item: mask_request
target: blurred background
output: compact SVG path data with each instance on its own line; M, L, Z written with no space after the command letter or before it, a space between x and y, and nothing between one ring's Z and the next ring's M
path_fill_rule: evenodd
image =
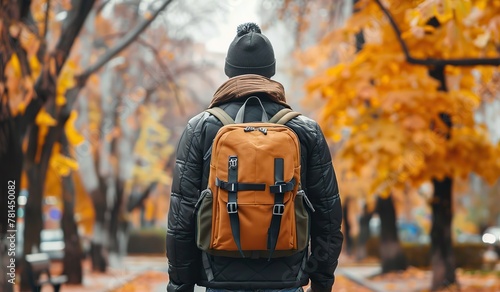
M272 78L284 85L289 105L319 122L330 144L343 204L345 241L334 291L456 291L500 291L500 0L415 0L409 1L381 0L251 0L198 1L194 0L2 0L0 14L0 140L1 218L0 291L31 291L27 254L48 254L51 274L67 276L61 291L164 291L168 279L166 271L165 241L171 182L176 145L188 120L207 107L216 89L227 80L223 70L226 51L240 23L256 22L273 44L277 61L277 74ZM16 286L8 282L10 215L16 209Z

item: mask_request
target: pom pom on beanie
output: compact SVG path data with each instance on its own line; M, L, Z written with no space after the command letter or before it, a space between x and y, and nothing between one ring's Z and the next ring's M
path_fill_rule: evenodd
M245 23L237 26L237 34L229 47L225 62L225 73L228 77L232 77L245 74L256 74L271 78L275 73L275 59L273 47L267 37L262 34L259 26L254 23Z

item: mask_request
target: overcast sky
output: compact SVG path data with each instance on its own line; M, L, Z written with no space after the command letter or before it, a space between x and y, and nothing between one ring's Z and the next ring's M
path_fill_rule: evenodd
M255 22L259 24L260 20L256 12L259 2L258 0L225 0L227 7L227 11L221 13L219 20L215 20L218 33L206 43L207 49L211 51L225 53L227 50L236 33L236 29L239 24L247 22Z

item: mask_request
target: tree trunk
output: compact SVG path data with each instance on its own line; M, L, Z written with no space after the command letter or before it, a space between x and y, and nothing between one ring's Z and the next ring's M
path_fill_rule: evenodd
M114 67L119 64L112 62L105 66L103 73L101 75L101 81L100 88L102 95L101 102L100 100L102 116L99 135L100 142L98 152L97 167L98 171L99 183L102 197L93 197L95 204L95 209L97 220L94 228L93 247L98 249L92 254L98 257L102 255L103 259L96 258L98 265L107 264L102 270L103 266L95 266L100 271L105 271L108 265L114 259L109 257L110 241L111 240L109 231L111 222L111 211L117 199L116 195L115 170L112 163L113 159L112 142L111 143L112 134L115 128L115 120L114 111L118 105L116 101L116 94L113 90L116 80L114 77Z
M107 263L106 236L104 227L106 224L105 216L107 208L107 203L105 193L101 186L102 182L98 178L94 164L94 159L89 141L90 132L84 130L82 134L86 137L86 141L76 149L76 156L79 167L78 174L81 176L84 188L91 198L95 214L95 221L93 235L91 244L90 255L93 271L105 272L107 268ZM78 121L84 124L88 124L87 107L88 101L84 98L79 98L79 112Z
M128 236L128 229L129 223L126 218L127 213L125 191L125 182L131 179L135 163L133 154L136 141L135 129L133 129L127 121L137 110L139 103L130 98L128 94L122 94L116 98L120 103L118 107L120 109L115 111L115 123L120 129L121 135L115 140L114 147L114 152L117 157L118 164L115 173L117 174L116 185L116 200L111 213L110 237L111 241L111 250L121 256L125 255ZM131 61L129 68L129 75L135 75L142 74L138 67L137 62ZM114 86L122 87L126 86L121 80L117 80ZM136 90L136 86L129 89L132 91ZM134 50L134 48L129 49Z
M455 266L455 260L452 247L451 225L452 223L452 184L453 182L451 178L446 178L442 181L433 180L434 190L434 196L432 202L432 209L433 213L431 233L431 262L433 274L432 283L431 287L433 291L452 285L456 283Z
M114 204L111 209L110 214L109 236L110 240L109 251L118 256L120 255L120 246L119 233L122 232L121 226L122 224L124 214L123 213L124 189L124 182L119 179L116 179L116 185L115 190L116 194Z
M382 273L386 273L396 271L406 270L407 266L407 261L400 243L397 230L396 221L396 215L392 196L385 199L378 197L377 202L377 212L379 215L381 223L380 246L380 253L382 269Z
M62 219L62 227L64 234L65 249L63 263L64 270L63 274L67 275L69 284L81 284L83 278L81 261L83 257L83 252L81 246L80 238L79 238L77 225L74 218L74 186L72 174L63 178L64 209Z
M78 229L74 216L75 192L73 179L73 175L71 172L69 175L62 178L63 196L63 204L62 227L64 235L65 248L63 262L63 274L67 276L69 284L81 284L83 279L82 263L83 253L79 236ZM63 134L62 140L63 150L65 155L69 156L68 142Z
M20 189L20 182L23 159L22 150L16 118L12 117L9 110L8 105L0 101L0 209L0 274L0 291L12 292L14 285L8 282L11 278L7 274L11 272L7 267L10 263L10 259L14 258L10 249L10 240L5 239L11 234L7 230L17 229L15 225L13 229L8 219L9 209L9 195L13 192L7 187L14 186L14 210L17 210L17 201ZM18 244L18 234L16 234L16 244ZM19 265L16 261L16 270Z
M0 241L0 266L1 264L0 273L1 271L0 280L0 291L9 292L13 291L14 283L18 283L16 276L12 277L10 269L7 267L11 264L10 259L13 257L8 256L8 252L10 241L6 239L7 235L1 234ZM18 272L15 268L13 272ZM17 267L17 265L19 264L15 263Z
M28 176L29 185L28 187L29 193L25 212L24 245L23 244L24 255L31 253L35 250L39 250L40 242L40 234L43 227L43 218L42 207L46 175L55 142L60 140L64 130L64 126L69 117L70 111L75 100L74 96L67 100L66 105L60 109L57 119L57 125L48 129L43 145L39 145L39 127L34 124L31 128L28 144L26 169ZM21 278L21 287L26 288L28 284L26 276ZM55 104L49 104L48 108L55 112Z
M452 203L452 188L453 182L452 178L446 177L443 181L433 180L434 190L432 205L432 213L433 215L431 231L431 262L433 274L431 288L433 291L453 285L457 283L455 271L456 267L452 248L451 227L453 214ZM437 66L428 73L428 74L440 82L439 90L444 91L448 91L445 76L445 66ZM447 128L443 133L438 132L448 140L451 136L452 121L449 115L445 113L441 113L440 118Z
M45 176L45 172L43 172L40 165L35 165L27 171L29 183L28 191L29 193L27 202L25 206L24 228L23 241L23 255L25 255L39 251L40 245L40 235L43 228L43 217L42 210L43 192ZM23 269L23 275L21 278L21 291L31 291L28 280L28 277L26 273L26 269Z
M366 258L367 254L367 243L371 236L370 228L369 224L374 212L368 212L368 207L365 205L363 209L363 212L359 220L359 224L360 228L358 237L357 242L357 249L356 260L360 261Z
M105 192L103 192L101 188L99 188L91 192L91 196L95 212L95 219L93 235L91 246L90 254L92 263L92 267L93 271L106 272L108 264L107 234L105 230L106 222L105 218L107 206Z
M351 256L352 255L352 251L354 244L353 239L351 235L351 225L348 217L349 211L349 206L348 206L351 200L349 197L348 197L343 205L343 220L345 244L346 248L347 255Z

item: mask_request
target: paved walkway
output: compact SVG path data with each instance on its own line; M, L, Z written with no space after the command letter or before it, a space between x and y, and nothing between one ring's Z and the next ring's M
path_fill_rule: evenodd
M72 285L66 284L61 287L61 292L105 292L126 291L130 292L141 291L160 291L164 292L168 277L167 270L166 258L159 256L128 256L118 260L110 260L110 266L106 273L93 272L91 266L90 260L83 261L83 270L84 276L82 285ZM154 273L155 277L155 285L152 289L140 290L124 290L121 288L138 278L142 278L145 273ZM59 274L61 270L61 263L53 263L51 268L54 274ZM49 286L44 286L41 292L51 292L54 290Z
M111 261L111 266L105 274L92 272L90 262L85 260L83 266L84 272L84 281L82 285L63 285L61 292L165 292L168 281L167 265L165 256L128 256L119 261ZM429 291L432 276L430 271L412 268L402 274L394 273L389 276L379 277L380 267L376 261L366 262L358 264L342 257L341 263L336 272L337 278L332 291L341 292L385 292L389 291L406 292L414 292ZM462 285L470 287L481 287L485 289L465 289L461 291L477 291L500 292L500 284L495 281L499 278L494 276L489 278L469 277L459 272L460 281ZM44 287L41 292L52 292L51 287ZM206 288L196 287L194 292L203 292ZM54 274L58 274L60 268L55 264Z
M85 292L89 291L98 292L140 292L144 291L159 292L165 292L166 285L168 282L168 268L166 262L166 258L162 256L128 256L119 261L111 261L111 266L106 274L92 272L90 262L84 262L84 281L83 285L64 285L60 292ZM371 286L365 279L379 273L380 269L377 264L369 265L340 266L337 270L338 280L334 289L335 291L356 292L360 289L338 289L340 286L357 287L363 286L367 288L361 291L386 291L375 285ZM195 292L204 292L206 288L195 286ZM353 286L345 282L350 280L360 285ZM41 292L48 292L52 290L44 290ZM405 290L391 290L394 291L407 291ZM339 279L344 275L344 279Z

